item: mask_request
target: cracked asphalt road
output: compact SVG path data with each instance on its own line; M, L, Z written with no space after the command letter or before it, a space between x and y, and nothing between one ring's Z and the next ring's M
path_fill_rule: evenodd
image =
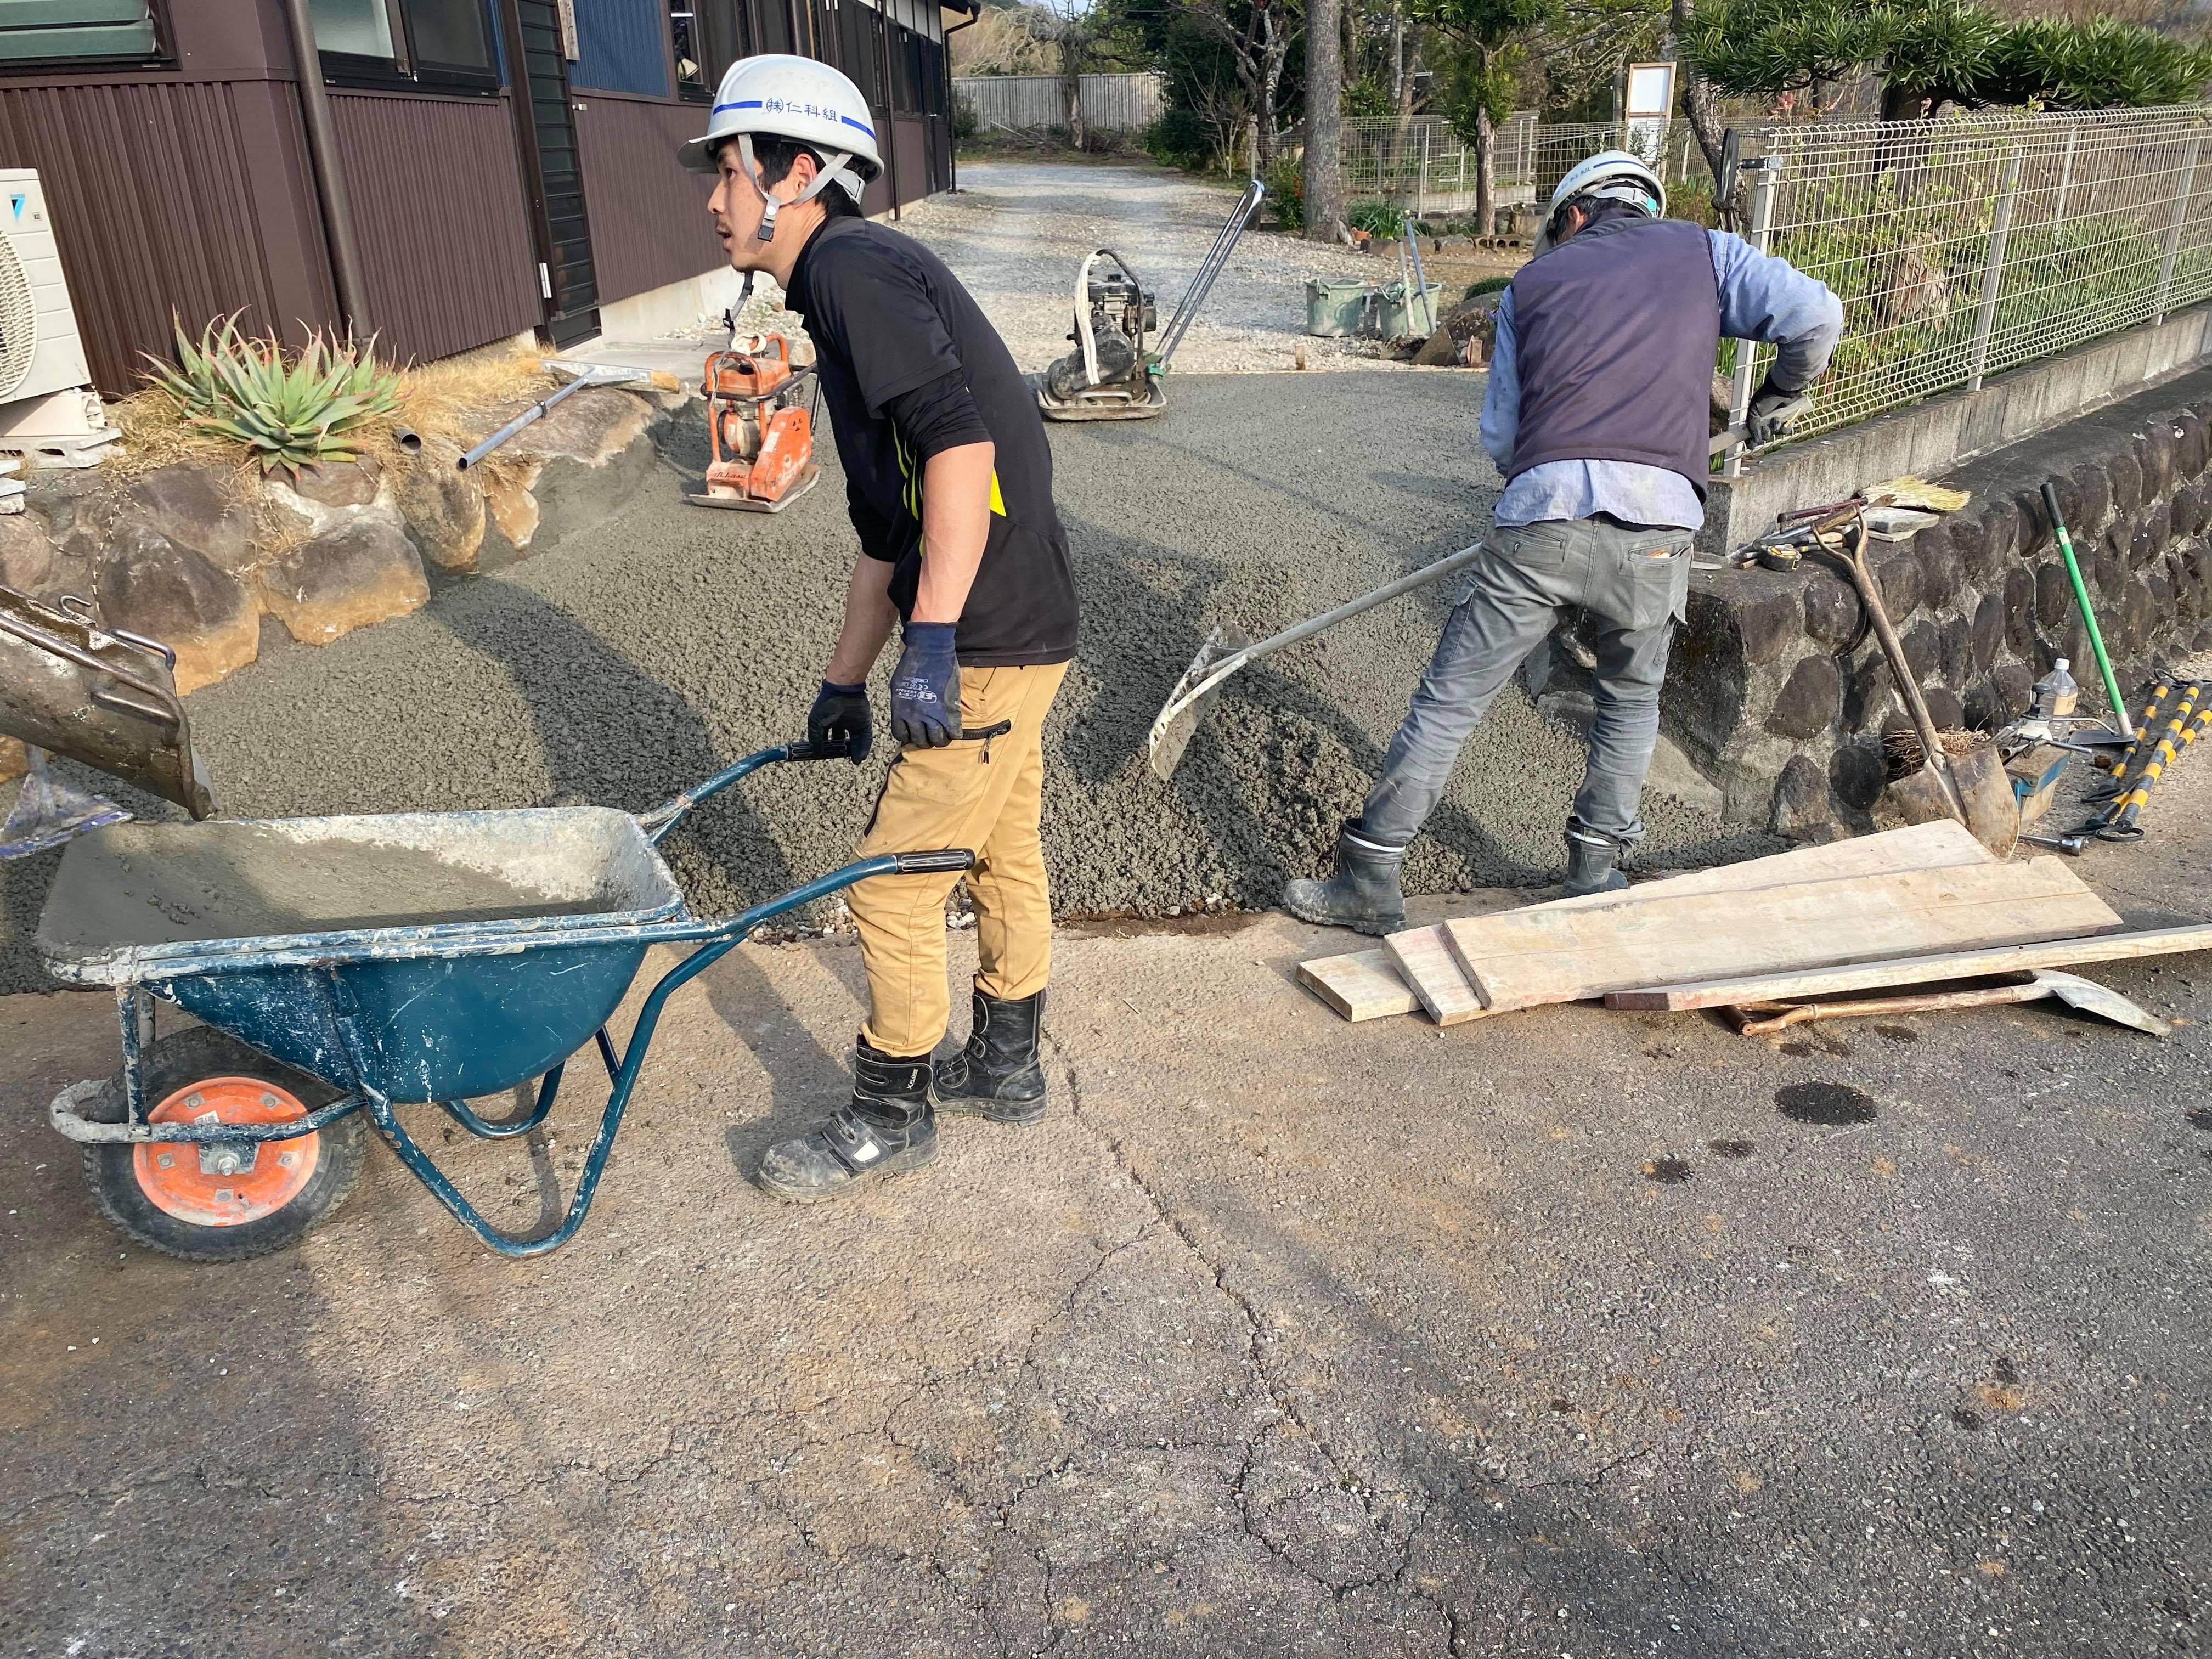
M1328 936L1267 916L1064 932L1050 1014L1055 1114L1029 1133L952 1120L940 1164L826 1210L777 1206L743 1181L761 1152L834 1099L860 1006L857 951L834 942L745 948L675 997L591 1223L561 1254L511 1265L475 1249L380 1149L350 1206L294 1253L232 1269L187 1267L130 1248L100 1222L42 1107L58 1086L112 1064L108 1012L95 997L0 1000L0 1654L31 1656L494 1655L2110 1655L2202 1651L2212 1611L2205 1557L2212 1368L2203 1290L2212 1232L2212 958L2185 957L2090 970L2185 1024L2167 1045L2038 1006L1836 1025L1747 1041L1706 1018L1551 1008L1442 1032L1409 1018L1348 1026L1293 986L1291 966ZM2212 769L2178 775L2151 842L2083 861L2132 921L2212 914L2198 842ZM438 1143L465 1188L513 1228L554 1213L597 1109L582 1089L533 1147Z

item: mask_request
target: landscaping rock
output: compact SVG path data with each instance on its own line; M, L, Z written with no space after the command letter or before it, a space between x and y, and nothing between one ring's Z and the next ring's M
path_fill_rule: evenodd
M538 470L533 468L520 475L506 475L489 480L483 492L489 519L486 533L480 540L480 545L496 537L505 562L526 553L536 538L542 520L538 499L532 489L538 479Z
M36 593L55 571L57 555L44 521L33 513L0 515L0 584L26 594Z
M531 470L526 489L535 500L532 513L501 512L496 497L492 503L498 528L519 552L540 538L552 543L602 522L620 507L657 465L652 435L665 416L658 406L635 394L607 388L596 388L574 394L498 451L514 468Z
M1736 611L1745 660L1756 665L1774 660L1803 630L1803 602L1799 593L1800 580L1791 576L1760 572L1746 572L1746 585L1755 595L1741 601ZM1759 576L1768 576L1762 593L1752 583Z
M1494 344L1497 308L1503 291L1493 291L1465 301L1441 319L1437 328L1412 360L1416 363L1433 366L1477 365L1488 362Z
M1966 718L1961 700L1949 690L1938 686L1923 688L1923 698L1933 723L1939 731L1960 729L1966 724Z
M1952 546L1947 527L1939 524L1921 532L1906 544L1919 564L1920 604L1929 610L1942 610L1952 605L1962 584L1963 573L1960 558Z
M1833 646L1843 645L1857 631L1861 620L1861 602L1856 589L1841 578L1825 569L1814 573L1808 581L1803 598L1806 631L1813 639Z
M246 585L202 553L144 524L126 524L118 528L98 574L95 599L103 622L161 641L177 653L175 683L179 694L214 683L255 659L258 651L259 606Z
M261 592L267 608L300 642L320 646L340 637L353 629L416 610L428 601L428 589L421 562L396 514L363 514L279 556L259 573Z
M2042 565L2033 574L2034 595L2033 611L2034 620L2042 629L2057 628L2072 611L2074 601L2069 579L2062 563L2053 562Z
M1796 665L1774 701L1765 723L1766 729L1778 736L1808 740L1828 730L1837 719L1843 682L1833 659L1824 653L1807 657Z
M2037 572L2023 567L2015 567L2006 574L2003 590L2005 645L2015 654L2025 657L2032 650L2035 636L2039 586Z
M1901 633L1900 639L1907 665L1914 679L1923 685L1936 675L1939 661L1939 632L1932 620L1923 619Z
M2076 466L2069 476L2074 498L2066 509L2069 531L2078 540L2104 527L2114 503L2107 469L2101 462L2089 461Z
M2142 503L2142 477L2141 466L2131 452L2113 456L2107 464L2112 501L2115 511L2123 517L2133 514Z
M428 441L412 464L394 471L394 501L422 559L444 569L464 569L476 562L484 538L487 517L485 496L467 474L459 471L453 464L461 452L455 444L434 445Z
M1784 764L1776 786L1770 811L1770 832L1796 842L1824 842L1845 837L1850 831L1838 818L1831 799L1826 772L1805 755L1796 755Z
M24 775L27 769L27 747L20 739L0 735L0 784L11 781Z
M1991 673L1990 681L1995 690L1997 712L1993 724L2000 725L2021 716L2032 704L2033 683L2037 676L2022 663L2000 664Z
M1918 606L1920 600L1920 570L1909 545L1893 548L1880 556L1874 573L1882 603L1893 625L1901 626Z
M2005 640L2005 609L2002 597L1994 593L1984 596L1977 606L1971 627L1972 671L1977 675L1986 674L1995 662Z
M1965 686L1976 672L1972 659L1972 628L1971 621L1964 616L1952 616L1937 624L1938 647L1936 676L1944 683L1955 687Z
M289 486L295 494L326 507L365 507L374 501L379 491L380 470L374 458L356 461L303 469Z
M223 571L234 574L250 568L255 562L252 510L234 497L231 472L200 463L179 463L145 475L129 484L118 507L121 520L137 523L198 552Z

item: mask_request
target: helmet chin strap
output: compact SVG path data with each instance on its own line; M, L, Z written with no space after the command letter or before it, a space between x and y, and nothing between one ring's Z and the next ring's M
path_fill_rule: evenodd
M796 206L815 198L834 182L843 186L857 203L860 198L862 185L847 167L853 153L845 150L831 155L811 184L788 204L781 204L759 176L750 133L741 133L736 137L743 171L765 204L757 237L763 243L772 241L779 209L784 205Z

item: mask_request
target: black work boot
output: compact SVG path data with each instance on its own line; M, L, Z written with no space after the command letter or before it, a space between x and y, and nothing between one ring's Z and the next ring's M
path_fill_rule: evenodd
M1625 890L1630 884L1615 867L1620 848L1612 837L1571 824L1565 833L1569 857L1564 887L1567 896L1581 896L1601 892Z
M1028 1126L1040 1122L1047 1112L1046 1084L1038 1056L1044 991L1020 1000L997 1000L976 989L973 991L973 1018L970 1036L963 1049L935 1063L937 1105L946 1112L978 1115L1000 1124Z
M882 1176L921 1167L935 1160L939 1147L931 1102L931 1063L928 1056L902 1059L880 1054L862 1039L855 1049L854 1098L811 1133L771 1146L761 1163L757 1184L771 1195L790 1202L811 1203L842 1197Z
M1346 927L1369 935L1382 935L1401 930L1405 922L1400 872L1407 849L1386 847L1362 837L1358 820L1347 821L1339 836L1336 873L1327 880L1296 878L1285 888L1283 906L1296 917L1316 925Z

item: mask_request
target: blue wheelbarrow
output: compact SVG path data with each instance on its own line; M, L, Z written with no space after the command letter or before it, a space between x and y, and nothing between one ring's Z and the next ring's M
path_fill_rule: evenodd
M54 1127L84 1146L88 1177L104 1212L126 1234L153 1249L194 1261L239 1261L289 1246L334 1211L357 1182L366 1151L363 1116L444 1206L490 1249L511 1258L544 1255L568 1242L585 1222L667 998L766 922L874 874L967 869L973 854L951 848L878 856L851 864L725 921L693 918L657 847L694 807L766 764L849 756L847 744L793 744L756 752L642 817L597 807L112 826L70 843L40 921L38 946L52 973L68 983L109 988L116 996L123 1063L115 1075L65 1089L50 1109ZM518 1237L490 1225L401 1124L397 1107L434 1103L472 1136L523 1136L548 1118L567 1062L589 1043L605 1067L611 1091L563 1221L543 1237ZM607 1029L652 945L696 945L652 988L619 1052ZM536 1084L535 1101L510 1118L487 1120L468 1103ZM171 1002L202 1024L156 1038L156 1003Z

